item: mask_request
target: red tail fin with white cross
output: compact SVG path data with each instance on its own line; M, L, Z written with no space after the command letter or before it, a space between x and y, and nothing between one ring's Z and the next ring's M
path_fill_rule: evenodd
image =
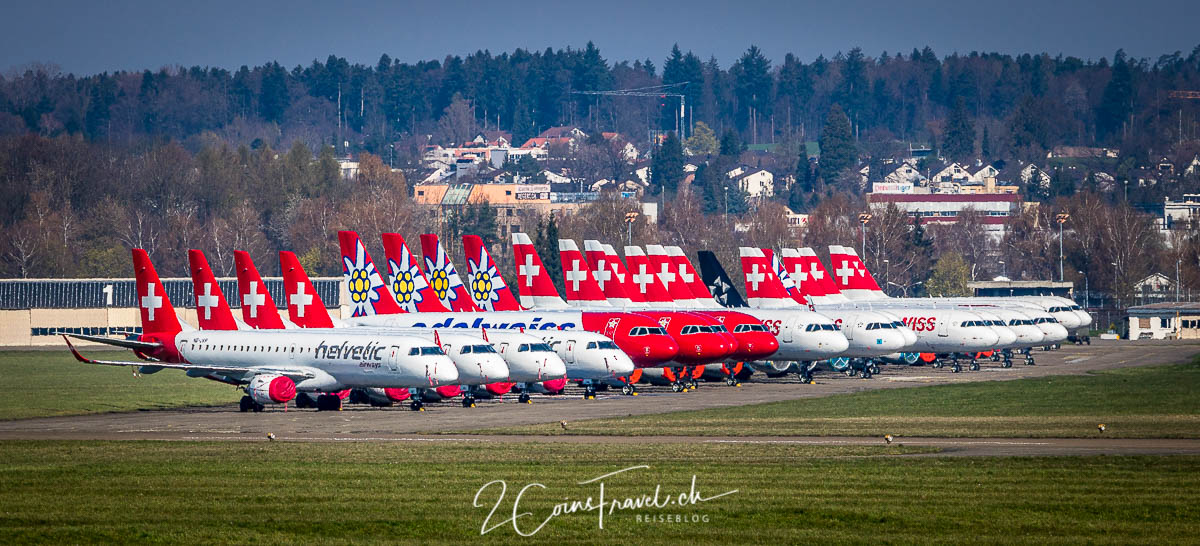
M512 238L518 276L518 289L522 306L529 309L543 309L568 308L566 302L562 300L533 243L526 233L513 233Z
M836 245L830 245L830 261L833 268L834 279L842 293L848 298L858 300L882 298L886 296L881 289L853 248Z
M181 331L182 327L180 322L157 273L150 260L146 251L142 249L132 249L132 257L134 268L138 302L144 334L163 334L172 335Z
M794 307L798 305L789 295L775 272L770 260L761 249L749 247L739 247L748 301L752 307L769 308L781 308Z
M284 280L285 294L290 321L302 328L332 328L334 325L325 305L294 253L287 251L281 251L279 255L281 272Z
M193 283L193 289L196 306L199 327L203 330L238 330L239 326L202 251L193 249L188 251L189 267Z
M667 291L653 266L643 250L636 246L625 246L624 251L630 273L629 284L633 291L639 294L648 302L659 304L669 307L674 306L674 300Z
M243 320L249 326L256 329L281 329L286 328L277 308L249 254L244 251L234 251L236 275L238 279L239 297L241 301Z
M624 265L610 245L606 245L594 240L584 240L586 257L591 267L593 277L603 292L608 302L614 306L623 307L643 300L630 293L626 285L627 275Z
M610 306L603 291L592 275L591 267L579 249L574 240L566 239L559 239L558 241L567 301L573 304L581 304L595 306Z
M667 256L675 266L681 282L689 289L697 305L704 308L720 308L702 278L692 264L687 256L679 246L666 246Z

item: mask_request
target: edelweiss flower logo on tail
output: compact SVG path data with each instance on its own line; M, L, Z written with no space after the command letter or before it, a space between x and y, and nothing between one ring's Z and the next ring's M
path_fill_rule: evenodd
M470 288L470 293L476 305L482 309L493 312L495 303L500 300L499 290L506 288L503 278L499 275L495 264L491 262L485 250L481 249L479 255L473 259L468 257Z
M455 289L463 285L456 274L451 275L452 267L443 247L439 244L435 261L425 257L426 269L429 273L429 282L436 295L449 307L450 302L457 301L458 295Z
M405 246L399 263L393 260L388 260L390 277L390 285L395 296L397 303L405 310L411 312L417 312L417 305L423 301L423 294L422 290L429 285L421 273L409 250Z
M373 263L367 261L365 249L361 242L357 240L355 258L343 257L344 274L347 279L352 308L352 316L360 316L375 315L374 304L381 298L378 289L383 287L382 282L376 271Z

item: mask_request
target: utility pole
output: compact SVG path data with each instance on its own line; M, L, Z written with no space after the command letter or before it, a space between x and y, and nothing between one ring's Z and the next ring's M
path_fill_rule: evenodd
M860 223L860 229L862 236L862 240L861 255L864 259L866 257L865 238L865 227L872 217L871 213L862 213L858 215L858 219Z

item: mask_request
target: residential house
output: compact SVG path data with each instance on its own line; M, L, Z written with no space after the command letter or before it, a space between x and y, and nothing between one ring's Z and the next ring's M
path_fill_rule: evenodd
M727 177L738 184L741 189L752 199L763 199L770 198L774 192L774 174L764 169L741 166L728 172Z

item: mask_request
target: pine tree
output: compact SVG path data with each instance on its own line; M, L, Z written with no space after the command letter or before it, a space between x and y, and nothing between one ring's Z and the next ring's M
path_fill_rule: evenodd
M1098 138L1105 141L1113 142L1132 110L1133 85L1132 78L1133 74L1123 50L1119 50L1114 57L1111 78L1104 90L1101 101L1096 110L1096 119Z
M964 99L960 97L955 100L954 106L947 120L943 146L943 151L947 157L960 160L967 159L973 155L975 131L973 123L966 108Z
M856 164L858 151L852 135L850 122L839 104L834 103L829 112L820 139L821 155L819 161L820 169L827 183L836 180L842 171Z
M721 156L737 158L746 149L737 134L731 129L727 129L722 135L720 142L720 150L719 152Z
M666 190L670 193L677 191L678 184L683 179L685 159L680 141L674 132L670 132L666 136L653 157L651 169L651 183L658 187L658 191Z

